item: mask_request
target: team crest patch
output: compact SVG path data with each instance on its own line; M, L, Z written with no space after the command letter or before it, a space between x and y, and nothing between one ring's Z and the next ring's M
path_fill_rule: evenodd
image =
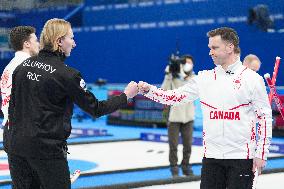
M233 85L235 90L237 90L241 88L242 82L241 81L243 72L248 68L246 66L242 71L233 81Z
M241 85L241 80L242 79L238 78L233 81L234 83L234 89L240 89Z
M242 76L241 78L242 74L242 73L236 77L233 81L233 85L235 90L239 90L241 87L242 83L241 79L242 81Z

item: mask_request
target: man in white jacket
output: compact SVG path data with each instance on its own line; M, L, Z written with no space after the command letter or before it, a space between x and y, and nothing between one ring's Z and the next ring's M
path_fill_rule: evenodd
M177 89L165 91L149 84L141 81L138 85L140 92L152 100L169 105L177 105L193 101L199 98L202 105L203 117L203 137L204 157L202 162L201 181L201 189L245 189L252 188L254 173L257 168L259 174L266 162L269 151L269 147L272 135L272 123L271 108L268 99L263 78L255 72L242 65L239 57L240 51L238 34L231 28L223 27L208 32L209 41L208 46L210 50L209 55L211 56L216 67L211 70L200 71L197 76L191 79L189 83ZM255 121L260 125L257 132L255 128ZM259 135L259 139L256 142L256 131Z
M2 74L1 79L1 88L2 104L1 109L3 113L4 117L2 124L2 126L8 126L8 111L11 91L12 85L12 76L13 72L19 64L20 64L26 59L34 55L38 54L39 50L39 43L36 35L35 34L36 31L34 27L28 26L19 26L12 28L9 35L10 44L12 48L16 51L15 56L9 63L5 68ZM2 133L2 128L1 130L0 128L1 132ZM2 138L2 134L1 135Z

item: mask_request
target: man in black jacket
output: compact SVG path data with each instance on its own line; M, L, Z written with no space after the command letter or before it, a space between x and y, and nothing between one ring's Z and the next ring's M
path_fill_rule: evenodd
M65 57L70 56L71 50L76 46L71 26L69 22L61 19L51 19L46 22L40 37L40 50L39 54L26 60L14 70L13 79L12 92L9 110L9 126L5 127L4 132L4 143L5 151L9 153L8 158L10 166L10 171L14 188L21 189L30 189L35 182L39 183L37 188L48 189L70 189L69 169L66 158L67 148L66 141L70 134L71 130L71 119L73 111L73 103L77 104L79 107L94 117L98 117L112 112L126 105L128 99L134 97L138 91L136 82L130 82L121 95L109 99L105 101L98 101L94 95L86 89L86 84L78 71L64 64Z

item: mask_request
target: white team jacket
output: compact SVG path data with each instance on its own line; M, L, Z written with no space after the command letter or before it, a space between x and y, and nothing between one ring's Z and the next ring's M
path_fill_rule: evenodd
M5 125L8 119L8 112L10 97L12 85L12 75L17 66L19 65L25 60L31 56L27 53L21 51L17 51L15 54L15 56L5 68L1 77L1 89L2 101L2 105L1 109L4 115L4 119L2 123L3 127Z
M177 89L165 91L154 86L151 86L150 90L145 96L159 103L170 105L176 105L186 103L200 98L201 106L203 113L203 139L204 157L219 159L250 159L257 157L266 160L268 155L268 150L272 135L272 113L265 87L263 78L255 72L247 68L239 61L229 66L227 72L219 65L212 70L200 71L197 76L190 80L189 83ZM255 128L257 121L259 124L259 128L257 132ZM259 135L259 139L256 143L256 131Z

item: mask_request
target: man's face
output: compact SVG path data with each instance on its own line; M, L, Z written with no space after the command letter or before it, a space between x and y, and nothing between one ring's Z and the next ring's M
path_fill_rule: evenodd
M68 57L69 55L70 57L71 51L76 45L74 39L74 37L72 29L70 29L66 35L61 39L61 49L65 55L66 56Z
M27 48L28 46L28 50L31 56L37 55L39 51L39 44L37 36L36 37L35 33L31 33L33 34L30 34L30 39L27 41L25 42L27 43L26 46Z
M210 50L209 53L215 65L221 65L225 64L230 52L232 47L229 46L229 44L221 39L221 36L217 35L219 36L210 37L209 40L208 46Z

